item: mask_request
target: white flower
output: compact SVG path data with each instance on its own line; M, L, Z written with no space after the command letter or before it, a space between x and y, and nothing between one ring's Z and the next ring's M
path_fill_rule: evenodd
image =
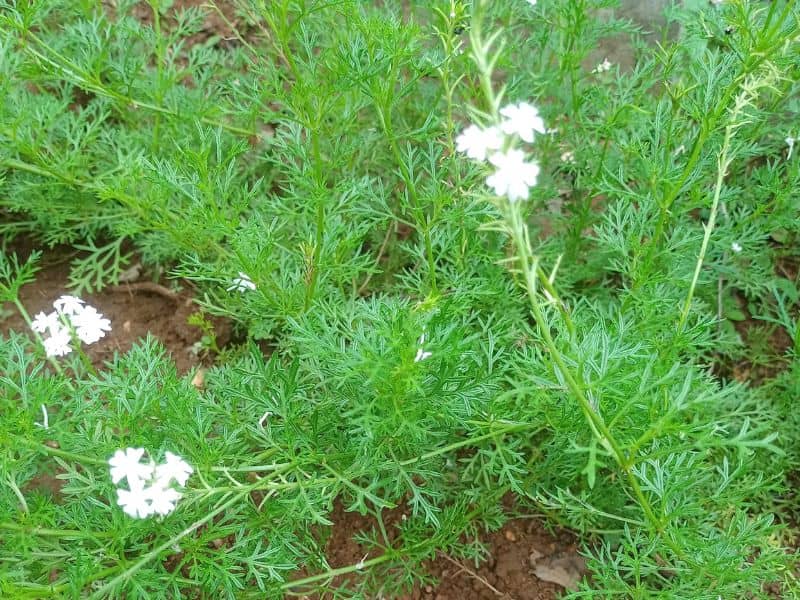
M147 465L140 462L144 453L144 448L127 448L123 450L117 450L109 462L112 482L116 484L126 477L129 489L117 488L117 501L125 513L135 518L144 518L154 514L165 516L174 510L177 502L182 494L172 487L173 480L177 481L180 485L184 485L193 471L192 467L180 457L170 452L166 452L166 463L156 465L152 460Z
M49 313L39 312L35 317L31 324L32 330L38 333L43 333L48 330L53 331L61 330L62 326L58 313L54 312Z
M156 467L156 476L159 481L165 482L165 485L169 485L171 479L174 479L179 485L184 486L194 470L183 458L168 451L166 453L166 462Z
M561 154L560 159L561 161L566 163L573 164L575 163L575 159L574 152L572 151L565 151L565 152Z
M428 358L433 355L432 354L431 352L424 351L423 348L419 348L415 357L414 362L419 362Z
M490 162L497 167L495 173L486 178L486 184L493 189L498 196L507 196L511 202L528 198L529 187L535 185L540 170L538 164L525 162L525 154L521 151L514 148L504 153L496 153L490 157Z
M527 0L527 1L531 6L535 6L537 2L537 0Z
M544 134L547 131L543 119L539 116L538 109L527 103L521 102L516 105L508 105L501 109L500 113L505 119L501 124L501 128L507 135L516 134L525 142L532 143L534 138L534 131Z
M63 295L53 302L53 306L56 310L57 313L62 314L73 315L77 314L83 310L84 301L79 298L69 295Z
M157 483L149 487L144 490L145 497L151 501L150 507L153 513L164 516L172 512L175 508L177 502L180 498L181 494L171 487L162 487Z
M77 336L86 344L92 344L105 336L106 332L111 330L109 319L105 318L93 306L85 306L71 318L71 323L75 327Z
M45 352L48 357L60 357L68 354L73 350L70 344L71 338L69 331L66 327L62 327L56 330L50 329L50 337L43 340Z
M244 292L248 290L255 290L256 286L248 275L242 272L238 272L239 277L232 279L232 285L227 288L227 291L235 291Z
M144 453L144 448L127 448L124 450L117 450L109 461L112 482L116 484L126 477L129 485L132 488L141 483L148 481L152 478L155 466L151 463L145 464L141 463L141 459Z
M499 128L494 125L485 129L473 124L468 127L456 138L457 150L467 154L467 156L475 160L482 161L486 159L487 155L490 150L497 150L501 148L504 142L504 138Z
M418 341L419 348L418 349L415 357L414 362L419 362L428 358L433 354L430 352L424 351L423 346L425 343L425 332L420 337Z
M117 489L117 503L121 507L125 513L134 518L145 518L149 516L154 512L152 504L150 502L151 496L149 489L145 489L142 482L138 481L135 485L131 484L131 490Z
M597 65L592 71L592 73L601 73L609 71L613 65L606 57L603 62Z
M785 141L788 146L787 160L790 159L793 151L793 147L796 141L800 140L800 138L787 137L786 136Z
M738 242L732 242L731 247L732 251L737 254L741 252L743 248L742 247Z

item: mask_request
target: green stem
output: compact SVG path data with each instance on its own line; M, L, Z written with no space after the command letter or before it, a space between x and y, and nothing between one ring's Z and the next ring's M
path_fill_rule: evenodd
M511 203L507 212L513 237L519 256L520 267L524 276L532 314L551 357L573 396L578 402L594 434L604 446L610 451L618 465L623 471L636 499L652 529L660 535L664 526L653 510L632 470L632 463L608 428L602 417L592 406L584 391L585 384L579 381L580 375L572 373L562 356L550 332L550 328L539 305L530 252L527 240L527 229L522 220L519 203Z
M351 565L328 570L322 573L301 579L286 582L280 586L282 590L286 590L334 578L334 577L368 569L373 566L384 563L397 557L394 552L387 552L381 556Z
M83 89L134 108L147 110L156 114L164 115L173 118L184 118L182 114L159 105L131 97L106 87L76 65L50 47L29 30L24 30L14 21L7 18L6 23L10 24L20 31L27 43L21 44L25 51L53 68L74 84ZM249 138L254 137L260 137L258 131L239 127L231 124L204 116L194 117L206 125L223 129L235 134ZM45 52L38 51L31 42L36 42Z
M319 123L312 133L312 141L313 163L317 201L316 220L316 233L314 249L312 258L310 278L306 289L305 310L310 308L314 298L318 279L321 268L320 261L325 238L325 211L326 189L319 140Z
M131 577L149 562L154 559L167 549L172 547L185 537L198 529L221 513L225 512L245 495L252 490L248 487L246 492L242 492L238 494L233 494L230 498L208 514L165 542L161 544L146 554L133 564L94 592L90 597L96 599L105 598L109 597L109 593L119 584L127 580Z
M735 111L732 116L732 122L726 127L724 140L718 160L718 166L713 199L708 221L703 227L704 234L691 282L682 309L677 328L678 335L682 332L686 323L699 277L705 258L711 235L714 229L719 205L722 185L731 161L728 155L733 132L736 126L734 122L739 111Z
M431 225L428 219L424 217L418 192L413 177L406 164L399 149L393 129L391 115L391 106L392 102L390 98L384 107L378 109L380 119L391 150L400 171L401 178L405 184L412 203L412 210L417 226L418 231L422 234L425 247L425 252L427 260L430 289L431 296L439 296L436 274L435 260L430 232Z
M18 532L30 535L44 537L61 537L69 539L116 538L115 532L101 531L75 530L46 528L42 527L28 527L16 523L8 522L0 522L0 529Z
M41 452L50 456L55 456L69 460L81 464L90 464L107 466L108 464L107 460L100 459L63 450L59 448L53 448L43 444L39 444L22 440L31 447Z

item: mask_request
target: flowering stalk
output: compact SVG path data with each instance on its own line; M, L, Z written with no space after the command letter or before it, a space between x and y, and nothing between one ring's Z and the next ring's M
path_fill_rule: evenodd
M518 267L523 277L532 315L557 370L563 378L570 392L579 405L594 436L609 453L623 472L633 494L652 530L660 535L665 525L655 512L634 473L635 457L628 456L614 436L600 413L594 408L585 391L586 385L579 372L572 372L563 357L550 332L550 326L542 310L537 285L540 270L537 259L532 255L528 227L523 217L520 196L509 189L498 202L504 221L504 229L511 237L516 248ZM500 95L495 95L491 82L492 68L497 59L499 50L490 58L491 47L497 37L496 33L484 42L480 32L482 13L487 3L483 0L477 6L474 14L472 31L474 59L478 67L487 103L491 111L490 117L496 122L500 122L500 114L508 115L507 109L499 110ZM526 117L530 121L536 116L530 112ZM682 556L680 548L674 547L676 554ZM527 141L524 134L519 136ZM492 185L491 178L486 183ZM574 336L574 328L569 330Z
M687 320L696 287L705 258L711 235L715 227L716 219L720 203L720 198L723 182L733 158L730 154L731 144L734 132L748 121L739 119L744 109L754 101L760 88L765 87L770 87L775 74L769 69L770 63L766 63L768 68L766 74L757 78L748 79L742 86L742 91L737 97L731 110L730 120L726 127L722 147L717 160L717 173L711 209L707 223L703 226L704 234L692 279L681 312L677 328L678 333L682 332ZM736 252L737 243L731 248Z

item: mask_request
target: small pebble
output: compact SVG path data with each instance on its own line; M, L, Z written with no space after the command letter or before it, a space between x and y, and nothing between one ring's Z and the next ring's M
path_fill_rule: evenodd
M514 542L518 539L517 538L513 531L509 529L506 529L504 533L505 538L509 541Z
M197 370L190 383L197 389L203 389L204 385L205 376L206 370L202 368Z

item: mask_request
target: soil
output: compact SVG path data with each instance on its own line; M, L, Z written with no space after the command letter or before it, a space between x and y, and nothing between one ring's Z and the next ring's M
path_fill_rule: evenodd
M187 324L187 318L199 309L193 304L191 289L185 285L180 289L172 289L169 282L157 283L147 279L147 274L141 271L136 280L110 287L97 294L82 294L81 297L111 321L112 331L95 344L82 347L94 365L100 367L117 353L125 353L138 341L151 334L165 346L175 363L179 373L183 374L202 364L206 360L197 353L196 346L203 334L199 328ZM71 261L76 255L74 249L56 248L43 256L38 264L42 267L34 282L23 287L20 294L22 303L31 317L41 311L52 312L52 302L62 295L71 293L67 286ZM11 304L0 307L0 315L8 315L5 319L0 318L0 334L7 335L9 331L26 332L28 328L23 319ZM224 344L230 337L230 325L222 320L213 320L219 344ZM17 252L19 260L24 260L36 245L26 240L14 244L9 250Z
M435 583L416 587L410 594L400 596L395 600L550 600L558 597L564 588L548 579L572 583L582 575L585 569L574 539L569 533L562 532L555 535L547 532L540 521L530 518L519 518L508 521L499 531L482 534L481 540L489 550L488 559L476 567L471 561L459 560L442 553L423 565ZM331 536L326 547L326 555L332 568L336 568L356 564L364 558L367 550L353 539L357 532L368 532L375 529L375 519L352 512L346 512L338 505L331 516L334 523ZM391 523L402 519L403 511L398 509L387 515L387 531L391 540L393 534ZM557 572L559 562L569 565L564 576ZM326 597L308 596L314 600L322 600ZM543 578L537 577L537 571Z

